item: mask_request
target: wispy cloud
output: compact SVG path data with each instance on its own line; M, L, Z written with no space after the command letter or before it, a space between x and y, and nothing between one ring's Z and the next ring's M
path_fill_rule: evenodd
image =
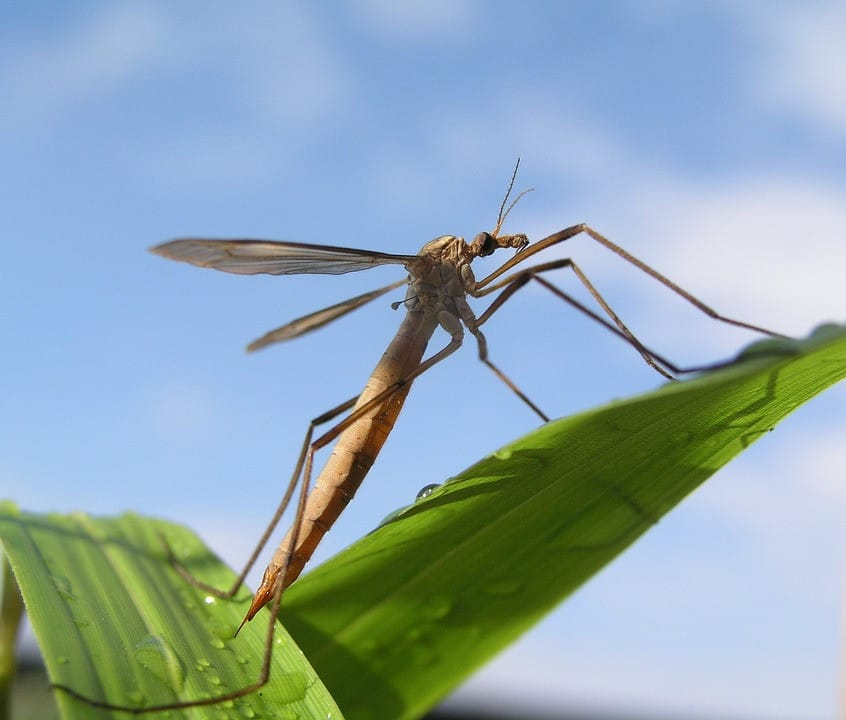
M831 136L843 139L846 134L846 42L846 5L837 1L789 4L777 12L757 12L753 15L744 11L739 7L737 11L760 43L761 53L750 77L751 92L759 97L764 104L810 123Z
M155 63L166 33L165 24L152 6L133 4L107 5L101 14L91 16L63 32L20 47L7 48L0 74L0 85L3 89L5 115L14 114L20 123L22 115L29 122L46 120L56 113L112 90Z
M257 111L272 123L274 118L300 123L307 123L355 102L357 85L349 59L344 57L329 33L329 25L319 20L307 5L286 4L283 8L267 3L251 17L239 19L238 56L228 59L237 65L246 90Z
M846 246L841 239L846 222L846 212L839 189L802 175L774 177L768 174L752 174L716 184L680 177L669 183L641 185L633 208L648 208L649 219L641 214L638 236L648 231L651 243L661 247L661 260L681 284L697 285L706 280L709 300L725 311L765 324L769 322L784 332L805 333L816 323L824 320L843 321L846 317L846 296L841 269L846 261Z
M427 2L397 3L390 0L367 0L355 4L355 9L368 24L371 30L385 38L394 41L400 40L426 41L435 36L462 36L472 27L476 11L475 4L469 0L434 0Z
M668 662L643 649L627 647L619 639L606 642L574 643L567 636L557 635L563 645L569 645L564 652L551 652L548 633L545 640L526 638L465 683L448 701L450 707L488 708L492 711L524 711L529 697L533 711L557 716L566 710L576 715L624 717L636 707L639 714L661 717L828 717L829 703L823 698L810 707L806 698L813 697L820 680L810 672L797 672L798 659L769 658L767 662L750 663L736 662L727 651L719 664L699 647L688 653L679 648L675 654L678 662ZM773 687L790 688L785 692L773 692ZM663 658L674 656L671 649ZM818 670L817 664L807 666Z
M800 573L806 571L809 560L805 555L809 546L829 545L833 537L839 537L846 503L846 490L842 483L846 468L842 445L846 424L833 417L825 429L797 429L785 436L779 429L768 444L766 455L755 462L742 458L724 472L721 482L714 484L703 496L701 508L721 517L721 522L733 527L744 528L744 533L755 538L758 545L767 548L775 563ZM846 388L832 388L828 396L846 396ZM786 587L801 588L799 582L787 582Z
M295 133L301 143L312 123L354 106L356 83L349 64L331 38L331 27L305 6L268 4L230 14L213 13L193 18L188 31L179 9L168 5L123 3L103 6L39 35L0 50L0 90L4 99L3 121L17 128L49 123L68 130L74 113L84 113L91 102L104 102L123 115L144 93L154 108L158 93L173 83L178 87L203 87L195 118L190 118L190 104L173 102L172 113L149 114L144 106L130 116L145 127L136 144L139 165L167 165L169 178L184 175L192 180L231 174L234 183L246 175L256 175L291 144L284 140ZM146 145L156 125L162 127L157 137L160 147ZM212 113L207 104L217 101Z

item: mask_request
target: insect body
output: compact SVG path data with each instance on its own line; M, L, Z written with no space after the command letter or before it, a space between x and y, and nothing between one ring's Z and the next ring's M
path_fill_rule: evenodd
M327 463L307 498L303 513L282 541L267 568L246 618L250 619L272 599L277 589L283 590L297 578L319 543L351 499L372 465L397 419L415 377L456 350L462 344L465 328L475 336L483 359L487 359L487 347L476 318L465 297L476 292L476 281L470 266L473 259L501 247L524 248L529 241L522 235L494 237L483 232L469 244L459 237L446 235L429 242L416 257L404 263L410 274L405 303L406 315L395 337L388 347L353 407L354 420L343 429ZM431 337L438 325L450 335L450 344L424 363L422 358ZM306 456L310 467L313 450Z

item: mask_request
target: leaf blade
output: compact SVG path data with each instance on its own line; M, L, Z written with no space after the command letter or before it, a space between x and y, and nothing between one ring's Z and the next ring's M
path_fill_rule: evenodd
M186 582L169 566L158 533L162 533L179 556L206 581L226 586L235 576L188 531L171 523L126 514L116 518L92 518L84 514L40 516L22 513L5 503L0 508L0 536L25 599L28 612L52 680L96 699L138 707L222 694L255 681L260 668L266 625L258 622L231 640L250 594L242 590L235 602L222 602ZM217 706L171 711L171 716L191 718L219 717L222 710L268 717L341 717L338 709L290 638L278 627L271 681L258 693ZM63 718L126 718L124 713L91 707L59 691L56 695Z
M480 665L521 634L633 542L659 518L741 450L764 435L796 406L846 376L846 328L827 326L804 341L783 341L749 349L743 363L681 383L669 384L652 393L553 422L471 467L432 495L304 577L288 591L282 617L348 716L416 717L437 702ZM368 678L366 696L352 678Z

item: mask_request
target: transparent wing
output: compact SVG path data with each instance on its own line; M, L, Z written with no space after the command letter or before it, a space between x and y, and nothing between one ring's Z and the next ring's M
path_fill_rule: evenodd
M419 258L415 255L398 255L358 249L287 242L255 240L217 240L197 238L185 238L171 241L151 248L151 252L167 258L236 274L266 274L279 275L309 273L328 274L340 274L367 269L378 265L414 263Z
M408 283L406 278L389 285L349 299L339 303L294 320L285 325L267 333L247 346L247 351L252 352L263 348L271 344L296 337L317 329L346 314L383 295L390 291Z

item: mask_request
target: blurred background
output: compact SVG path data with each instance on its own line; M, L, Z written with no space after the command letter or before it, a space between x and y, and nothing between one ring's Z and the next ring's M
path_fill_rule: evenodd
M576 222L587 222L723 313L787 333L805 336L818 322L846 320L846 42L846 6L839 2L509 2L363 0L337 3L85 2L4 4L0 12L0 139L2 191L0 493L32 511L141 512L185 522L236 568L245 561L289 475L309 419L358 392L400 321L388 297L313 335L247 357L243 346L276 325L402 276L390 267L346 276L239 277L166 261L145 252L152 245L180 235L272 238L413 253L434 236L491 230L516 158L522 157L517 189L534 187L510 215L505 230L540 238ZM445 708L559 716L569 712L709 718L833 718L838 714L843 552L845 386L839 386L800 410L710 481L545 621L456 692ZM440 482L538 425L535 417L479 363L473 343L417 381L398 426L358 496L319 549L318 562L367 532L429 482ZM631 349L539 288L529 286L486 326L492 359L553 417L652 389L662 382ZM573 256L643 342L684 365L726 359L755 336L715 323L584 237L552 254ZM564 273L556 281L575 292L575 279Z

